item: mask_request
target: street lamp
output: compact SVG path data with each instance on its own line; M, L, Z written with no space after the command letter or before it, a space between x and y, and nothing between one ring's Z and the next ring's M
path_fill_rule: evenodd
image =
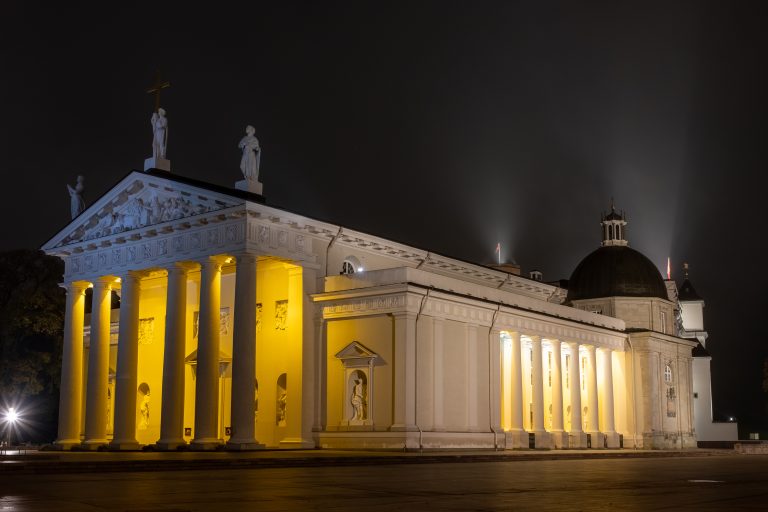
M18 412L12 407L7 409L5 416L5 420L7 427L7 449L11 450L10 449L11 443L11 439L12 431L16 423L19 418Z

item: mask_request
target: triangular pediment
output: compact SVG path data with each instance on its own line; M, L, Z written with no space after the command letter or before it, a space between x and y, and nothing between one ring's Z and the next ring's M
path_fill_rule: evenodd
M163 176L156 172L148 173L133 171L86 209L43 246L43 250L49 250L85 241L98 239L124 233L130 236L131 232L147 227L181 220L243 204L245 200L237 195L236 191L231 195L223 191L205 188L169 177Z
M375 360L380 356L357 341L354 341L336 354L335 357L343 361L350 360Z

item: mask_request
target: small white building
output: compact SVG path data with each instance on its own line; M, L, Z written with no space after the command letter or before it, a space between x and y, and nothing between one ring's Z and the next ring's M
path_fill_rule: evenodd
M580 263L566 289L511 273L454 259L273 207L252 192L213 185L155 169L130 173L46 243L43 250L64 260L67 297L58 445L131 449L150 444L160 450L281 447L422 449L426 448L666 448L695 446L698 427L696 389L709 389L708 371L699 378L691 352L699 341L676 333L675 308L656 266L626 243L624 217L613 211L603 219L603 245ZM112 291L120 294L119 309L112 310Z

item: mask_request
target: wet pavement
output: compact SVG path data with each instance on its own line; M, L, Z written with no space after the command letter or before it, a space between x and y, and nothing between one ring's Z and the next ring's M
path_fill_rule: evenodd
M313 464L302 467L260 467L252 469L213 468L159 470L92 472L31 472L27 470L4 471L0 480L0 511L63 511L130 510L138 511L345 510L385 511L428 510L590 510L768 510L768 455L735 455L729 452L654 453L653 457L606 457L608 452L593 453L555 452L557 461L546 453L519 452L450 454L429 454L418 463L402 462L406 456L418 460L419 454L376 454L312 452L241 454L237 460L314 460ZM95 454L63 454L62 460L48 459L48 464L60 464L71 455L84 460L110 457L113 462L128 464L129 460L162 458L162 454ZM180 459L208 460L232 456L228 454L189 454L173 454Z

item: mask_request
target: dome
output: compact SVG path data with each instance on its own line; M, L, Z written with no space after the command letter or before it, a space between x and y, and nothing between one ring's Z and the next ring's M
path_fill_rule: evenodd
M625 245L607 245L599 248L584 258L576 268L569 279L567 301L621 296L622 297L656 297L668 300L667 290L659 271L649 259L639 252Z

